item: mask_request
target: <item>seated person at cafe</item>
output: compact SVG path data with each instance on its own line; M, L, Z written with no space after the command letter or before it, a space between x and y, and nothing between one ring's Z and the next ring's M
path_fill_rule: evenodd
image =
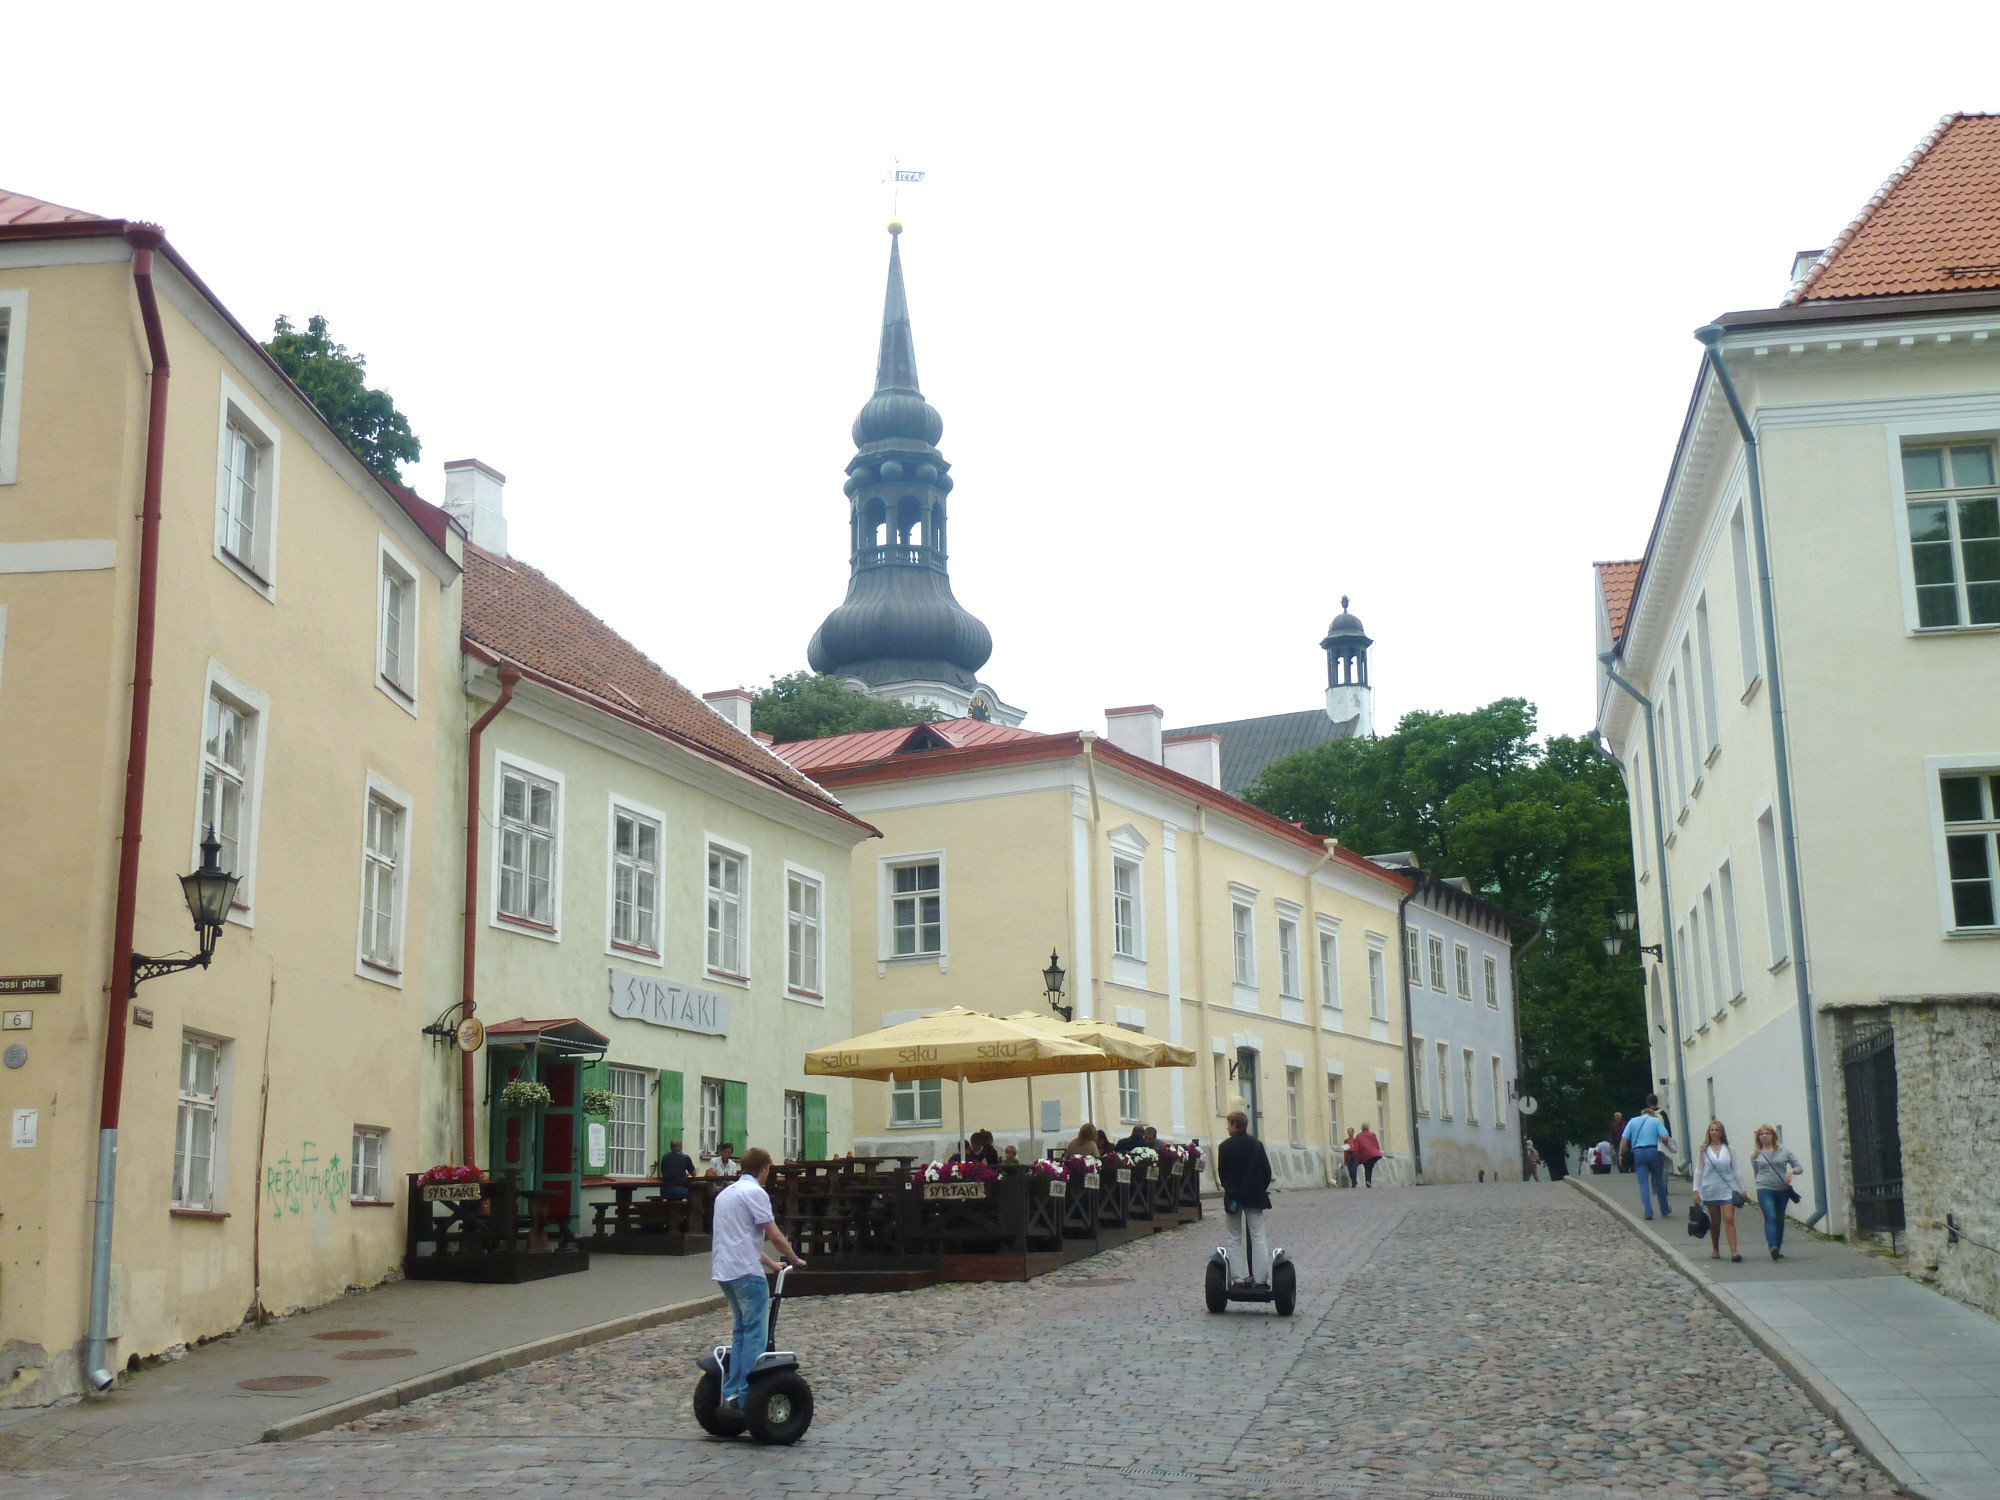
M1144 1126L1135 1125L1130 1134L1116 1142L1116 1149L1122 1152L1127 1152L1147 1144Z
M737 1177L742 1171L741 1163L735 1158L733 1143L725 1141L719 1144L716 1154L711 1158L706 1175L710 1177L728 1179Z
M995 1147L993 1132L983 1129L974 1133L970 1140L969 1161L982 1163L988 1166L997 1168L1001 1162L1001 1155Z
M1142 1143L1145 1147L1157 1151L1160 1144L1156 1127L1146 1126L1143 1130L1144 1139Z
M1065 1160L1081 1157L1099 1157L1101 1153L1098 1143L1098 1137L1093 1127L1087 1124L1080 1129L1078 1136L1066 1147L1063 1154Z
M670 1143L670 1151L660 1159L658 1174L661 1180L661 1197L666 1198L687 1198L689 1191L688 1185L696 1174L693 1161L683 1152L681 1139L675 1138Z
M1011 1144L1002 1149L1001 1160L1001 1165L1018 1165L1018 1154L1017 1147Z

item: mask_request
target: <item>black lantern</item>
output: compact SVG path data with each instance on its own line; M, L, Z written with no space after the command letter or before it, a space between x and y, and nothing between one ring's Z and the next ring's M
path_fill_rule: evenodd
M148 979L194 967L208 968L220 933L233 906L241 877L221 869L219 862L221 845L211 825L200 846L203 858L199 869L180 877L185 898L198 935L198 953L159 959L133 952L132 957L132 989Z
M1607 956L1616 957L1622 950L1625 935L1633 931L1637 924L1638 918L1637 913L1626 909L1619 909L1614 914L1614 929L1603 938L1603 945Z
M1045 986L1046 997L1052 1009L1066 1021L1073 1020L1073 1008L1060 1004L1067 972L1061 967L1057 952L1052 949L1050 963L1042 974Z

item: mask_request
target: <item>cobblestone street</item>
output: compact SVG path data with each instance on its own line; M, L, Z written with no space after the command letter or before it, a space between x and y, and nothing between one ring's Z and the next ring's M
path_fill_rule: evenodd
M1469 1494L1604 1496L1890 1493L1889 1483L1734 1326L1596 1205L1562 1185L1510 1185L1282 1195L1271 1236L1300 1262L1300 1308L1291 1321L1254 1306L1211 1317L1201 1307L1200 1276L1219 1218L1105 1254L1028 1285L948 1286L887 1296L804 1299L786 1305L780 1343L800 1351L819 1404L814 1428L797 1448L766 1450L703 1438L687 1410L694 1358L727 1329L713 1318L632 1334L437 1395L309 1440L175 1460L0 1480L0 1497L274 1497L391 1494L620 1497L719 1493L1080 1497Z

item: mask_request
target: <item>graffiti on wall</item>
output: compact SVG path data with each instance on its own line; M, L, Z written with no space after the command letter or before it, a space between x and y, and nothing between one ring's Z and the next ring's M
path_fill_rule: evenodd
M317 1154L315 1141L302 1141L297 1161L287 1151L265 1169L264 1192L274 1217L301 1216L307 1212L336 1212L348 1197L349 1175L337 1151L322 1160Z

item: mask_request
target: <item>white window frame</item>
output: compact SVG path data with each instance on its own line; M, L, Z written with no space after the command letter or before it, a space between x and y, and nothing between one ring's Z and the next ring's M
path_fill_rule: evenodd
M1386 1026L1388 1019L1388 988L1386 974L1386 939L1371 936L1368 943L1369 961L1370 1021Z
M751 925L753 865L751 850L747 846L705 831L700 852L699 887L703 894L702 960L705 972L711 979L747 987L751 981L754 962ZM732 969L709 960L709 936L718 930L709 922L709 902L715 893L709 882L709 865L712 852L740 861L739 888L735 898L740 969Z
M0 486L17 482L21 396L25 363L24 355L30 294L27 288L0 290L0 313L5 313L7 330L4 356L0 356L0 405Z
M1444 1039L1435 1042L1439 1090L1439 1120L1450 1121L1454 1119L1451 1102L1451 1044Z
M1465 1097L1464 1123L1475 1126L1478 1122L1476 1099L1477 1074L1476 1065L1476 1051L1472 1048L1462 1048L1462 1054Z
M614 792L607 794L605 921L605 953L661 968L664 964L666 845L667 818L663 811ZM617 936L618 877L621 861L617 843L618 823L621 815L636 822L653 824L655 839L653 909L650 932L643 943L624 943ZM632 862L637 867L636 853Z
M1952 896L1940 778L1944 773L1975 773L2000 776L2000 750L1994 753L1925 757L1926 800L1929 808L1942 936L1954 941L2000 938L2000 926L1958 927ZM1986 819L1979 825L1953 824L1954 828L1971 828L1973 832L1986 832ZM1988 852L1989 863L2000 855L1989 841ZM2000 916L2000 889L1995 890L1996 916ZM2000 871L1995 872L1996 886L2000 886Z
M614 1097L614 1109L606 1124L606 1176L646 1177L656 1146L651 1129L653 1075L647 1070L623 1064L608 1064L606 1072L607 1089ZM620 1119L620 1105L629 1106L637 1102L637 1122ZM637 1131L637 1146L620 1146L620 1131ZM625 1153L625 1164L633 1170L620 1170L621 1151ZM636 1094L629 1086L636 1083ZM621 1082L629 1087L620 1089Z
M1288 1143L1296 1148L1304 1145L1301 1131L1302 1121L1302 1091L1303 1067L1286 1065L1286 1080Z
M1703 758L1705 764L1713 764L1721 748L1718 695L1716 686L1710 618L1706 595L1702 594L1696 601L1694 634L1696 643L1696 656L1700 672L1703 719L1707 737Z
M1628 801L1633 821L1633 843L1635 867L1638 881L1644 883L1650 880L1650 857L1647 845L1644 800L1639 789L1644 787L1642 752L1635 749L1627 786L1629 790Z
M403 988L407 908L410 883L413 818L413 800L406 792L371 770L365 776L360 850L361 886L357 927L356 975L396 989ZM378 863L377 853L370 848L370 814L377 802L394 809L397 814L396 848L391 853L391 904L389 920L393 935L393 949L386 961L370 956L368 941L369 879L372 867Z
M211 659L207 666L197 722L197 768L195 780L194 825L190 848L190 869L199 868L202 859L200 845L206 831L204 816L205 743L208 701L219 696L249 719L237 856L239 883L228 920L248 928L254 927L258 839L270 717L270 699Z
M1936 419L1888 424L1884 427L1889 450L1890 496L1907 635L1928 637L2000 632L2000 623L1964 623L1964 578L1959 544L1954 540L1954 556L1959 575L1960 625L1920 626L1908 512L1909 503L1903 468L1903 453L1906 448L1984 444L1995 447L1996 467L2000 467L2000 406L1982 409L1949 426L1938 426ZM1957 494L1957 490L1920 493Z
M1457 998L1466 1003L1473 1002L1470 961L1471 951L1466 943L1454 942L1453 964L1453 977L1456 988Z
M1719 1016L1725 1012L1731 993L1725 989L1726 980L1714 886L1711 881L1704 884L1700 900L1709 971L1714 997L1715 1013Z
M216 461L216 497L213 554L215 559L268 602L275 602L282 443L281 427L225 376L220 383ZM231 427L241 428L259 450L259 482L250 559L240 558L226 545L231 483Z
M1682 634L1679 645L1680 679L1685 688L1689 763L1692 776L1690 796L1698 796L1704 783L1705 763L1702 745L1703 731L1700 709L1702 694L1696 678L1692 632Z
M1667 718L1666 728L1672 743L1672 763L1674 770L1675 805L1679 809L1676 822L1684 820L1689 808L1691 783L1687 763L1687 743L1684 737L1684 720L1680 704L1681 692L1677 670L1668 673L1666 698Z
M1139 1124L1143 1119L1144 1105L1141 1069L1118 1069L1117 1084L1121 1124Z
M489 925L500 930L544 941L557 942L561 940L563 867L566 850L565 823L567 808L566 780L562 772L534 763L505 750L496 749L492 774L492 825L489 892ZM552 843L550 863L550 923L545 927L533 918L506 914L501 908L504 803L504 777L509 770L531 779L548 783L555 791L555 805L550 833Z
M1759 808L1756 818L1767 930L1767 943L1770 956L1769 968L1773 973L1790 961L1788 906L1785 891L1782 856L1773 805L1767 802Z
M1410 985L1416 988L1422 988L1424 984L1423 946L1421 930L1413 926L1405 926L1404 931L1403 955Z
M385 696L414 717L417 711L420 668L419 579L423 576L412 561L387 536L378 534L376 686ZM408 603L398 624L398 671L391 674L388 604L392 583L401 585Z
M1720 910L1729 999L1734 1003L1743 1001L1746 995L1732 864L1726 852L1718 866L1715 885L1717 903Z
M177 1104L169 1205L178 1212L200 1214L226 1213L228 1114L229 1089L233 1047L228 1039L187 1028L181 1034L182 1045L176 1071ZM189 1107L208 1120L208 1192L198 1197L187 1193L186 1163L189 1159ZM214 1049L214 1092L204 1095L185 1087L189 1046Z
M1414 1103L1416 1114L1425 1117L1431 1116L1430 1089L1427 1080L1429 1051L1426 1037L1414 1034L1410 1039L1416 1058L1416 1065L1414 1069Z
M1240 1005L1247 991L1253 1007L1259 986L1258 977L1256 926L1257 892L1253 889L1231 881L1229 889L1231 903L1232 981Z
M1485 1005L1490 1009L1497 1010L1501 1007L1497 957L1491 953L1482 954Z
M1317 919L1317 935L1321 1008L1332 1028L1339 1029L1343 1007L1340 978L1339 924L1337 920L1320 915Z
M827 936L826 880L819 872L787 861L784 866L786 901L786 996L803 1003L825 1006L827 987ZM794 982L793 959L798 933L810 929L813 939L813 972L810 985ZM792 897L795 884L802 888L811 888L816 894L817 915L809 918L794 908Z
M885 973L888 965L936 963L941 973L947 971L950 945L949 873L946 853L941 848L879 856L877 862L877 884L878 974ZM895 871L935 863L938 871L938 948L936 952L916 952L899 955L895 949ZM923 924L920 920L915 926L920 940ZM921 897L921 891L906 894Z
M785 1090L783 1097L783 1134L782 1161L802 1161L804 1154L804 1110L805 1097L803 1091Z
M1342 1114L1340 1092L1343 1074L1335 1070L1339 1065L1329 1060L1325 1077L1326 1096L1325 1101L1328 1145L1333 1152L1339 1152L1342 1146L1341 1127Z
M1114 856L1112 862L1112 908L1113 952L1115 957L1141 962L1145 961L1143 878L1143 864L1124 856Z
M1758 631L1758 604L1753 582L1751 550L1744 505L1739 500L1731 516L1730 532L1738 630L1739 658L1742 684L1740 700L1747 702L1761 682L1761 656Z
M1228 1087L1227 1056L1222 1050L1215 1050L1212 1055L1212 1064L1214 1095L1214 1113L1218 1118L1227 1115ZM1222 1048L1221 1039L1213 1039L1216 1049Z
M705 1076L700 1079L698 1093L698 1150L703 1159L714 1155L719 1149L724 1110L724 1080Z
M918 1079L892 1082L889 1129L935 1129L943 1124L943 1079ZM934 1102L935 1114L925 1114L926 1096ZM897 1118L906 1103L911 1117L906 1120Z
M1426 931L1425 935L1426 945L1428 985L1432 991L1439 994L1447 994L1447 973L1445 963L1445 940L1443 935Z
M1279 906L1277 925L1279 965L1279 991L1281 999L1303 1002L1302 954L1300 950L1299 909L1286 903Z
M1504 1062L1499 1054L1490 1054L1491 1075L1494 1104L1494 1124L1496 1129L1505 1130L1507 1122L1506 1098L1504 1078Z
M350 1157L350 1202L363 1205L387 1204L394 1202L390 1188L392 1181L389 1147L390 1132L387 1127L356 1124L352 1127ZM365 1191L370 1170L374 1176L373 1192ZM364 1157L373 1158L365 1162Z

